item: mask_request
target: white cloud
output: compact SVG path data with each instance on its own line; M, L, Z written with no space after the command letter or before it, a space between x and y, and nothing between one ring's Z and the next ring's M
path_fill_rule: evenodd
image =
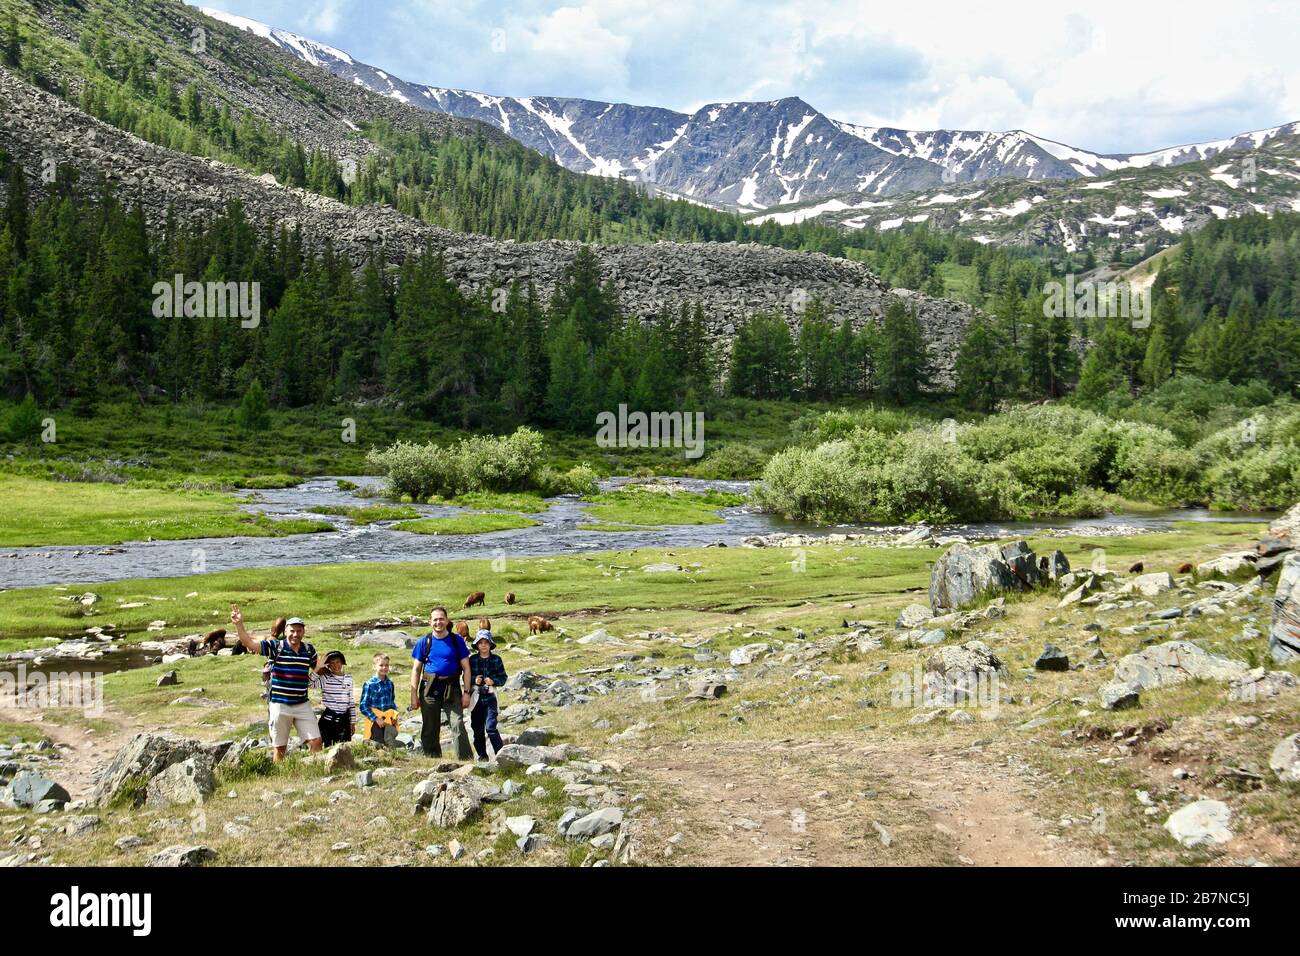
M888 4L867 0L543 0L315 0L304 10L301 0L209 0L245 16L324 35L357 57L414 81L515 95L564 95L616 100L686 110L709 102L798 96L834 118L867 124L910 127L1019 128L1085 148L1108 152L1136 151L1226 135L1300 118L1300 61L1293 49L1300 32L1300 4L1267 0L1186 0L1176 7L1123 0L1000 0L994 5L948 0ZM504 30L505 51L493 51L492 30Z

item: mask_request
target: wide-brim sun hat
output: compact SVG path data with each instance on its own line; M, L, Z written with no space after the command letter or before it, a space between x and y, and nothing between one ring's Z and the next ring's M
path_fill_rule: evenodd
M484 629L479 629L473 642L476 647L480 641L487 640L491 649L496 647L496 645L490 630Z

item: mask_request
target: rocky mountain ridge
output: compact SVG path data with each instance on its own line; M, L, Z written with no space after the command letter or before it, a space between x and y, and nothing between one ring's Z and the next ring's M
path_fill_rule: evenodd
M300 226L308 248L321 249L328 238L336 250L358 263L373 255L393 265L420 249L442 253L450 276L466 291L503 286L516 279L532 282L547 295L581 245L559 240L528 243L501 241L443 230L382 206L354 207L299 189L282 186L269 176L257 177L235 167L158 147L101 122L0 68L0 97L13 106L0 128L0 148L20 163L35 184L47 160L75 168L83 185L106 181L129 203L140 203L150 222L162 223L170 211L180 218L217 216L232 200L241 203L250 220L262 224ZM595 247L604 275L615 283L627 311L647 319L667 305L698 301L703 305L711 337L725 340L747 316L758 310L776 310L797 326L802 306L813 296L822 297L839 317L848 317L857 326L880 319L895 296L915 307L926 334L939 385L950 385L956 349L974 310L969 305L893 289L860 264L818 254L793 252L765 246L715 243L660 244Z

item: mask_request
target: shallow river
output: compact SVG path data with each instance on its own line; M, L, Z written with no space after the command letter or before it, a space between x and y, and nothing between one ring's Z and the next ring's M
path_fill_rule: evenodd
M350 562L481 559L570 554L608 550L691 547L721 542L734 546L747 537L777 532L822 535L838 532L873 532L885 525L818 525L788 521L741 506L721 509L722 524L677 526L625 532L583 531L576 526L593 520L581 512L585 503L572 496L556 498L546 512L530 516L541 523L535 527L472 535L422 535L392 530L393 521L360 526L343 517L314 515L308 509L319 506L380 503L382 499L358 497L337 488L337 477L319 477L291 488L248 492L251 500L240 507L279 518L304 517L333 522L334 531L277 538L232 537L195 540L131 542L114 546L52 546L0 549L0 588L64 584L89 584L126 579L182 576L244 568ZM1267 520L1260 516L1181 510L1141 516L1117 515L1104 518L959 526L957 532L984 537L1021 535L1048 528L1115 530L1122 528L1159 529L1176 520ZM711 489L745 493L749 482L674 479L693 492ZM464 513L458 507L417 505L416 509L429 517ZM347 479L362 487L376 487L381 479L354 476ZM615 478L600 483L603 490L619 487L629 479Z

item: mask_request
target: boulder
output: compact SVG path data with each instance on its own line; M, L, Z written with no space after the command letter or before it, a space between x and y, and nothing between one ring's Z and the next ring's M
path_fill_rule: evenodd
M690 694L686 695L686 699L711 700L720 699L726 692L727 688L726 684L714 682L706 682L695 686Z
M1232 577L1245 570L1253 570L1258 556L1253 552L1245 551L1227 553L1198 565L1196 569L1196 576L1202 578L1227 578Z
M159 676L156 682L156 687L175 686L179 684L179 679L177 671L171 670Z
M1280 574L1274 599L1269 639L1269 647L1273 662L1286 663L1300 658L1300 553L1291 552L1287 555Z
M195 867L216 858L216 851L204 846L191 846L175 845L161 850L150 857L148 865L156 867Z
M1116 678L1136 685L1140 691L1164 687L1194 679L1226 681L1238 679L1246 675L1249 669L1243 662L1216 656L1187 641L1177 640L1145 648L1139 652L1122 657L1115 665Z
M1300 783L1300 732L1283 740L1275 747L1270 756L1269 766L1282 783Z
M413 647L417 640L402 630L372 629L357 634L352 640L352 645L357 647L366 646L376 646L400 650Z
M1127 681L1113 680L1104 685L1099 689L1098 694L1102 708L1106 710L1116 710L1134 708L1140 706L1140 687L1136 684Z
M1034 666L1036 670L1045 671L1069 671L1069 660L1067 655L1053 644L1047 643L1041 655L1035 661Z
M515 743L525 746L532 747L544 746L549 743L552 735L548 729L539 727L530 727L521 730Z
M10 802L17 807L34 808L46 800L65 804L71 800L69 793L59 784L34 771L24 770L16 775L9 785L8 794Z
M911 604L904 608L899 614L895 622L895 627L899 629L910 630L918 628L932 619L936 615L929 607L919 604Z
M748 644L732 649L729 656L729 661L732 666L741 666L750 664L770 652L769 644L759 642Z
M1293 674L1283 671L1267 671L1262 666L1251 670L1241 678L1232 681L1229 688L1229 700L1248 702L1262 700L1278 696L1283 690L1297 687L1297 678Z
M134 805L139 807L145 800L145 783L172 765L183 761L204 750L204 745L199 741L167 733L144 732L136 735L123 746L99 776L90 798L92 804L107 805L121 796L129 794Z
M1222 801L1204 799L1193 802L1179 809L1168 818L1164 826L1175 840L1185 847L1212 846L1229 842L1234 837L1230 827L1232 810Z
M1158 572L1139 575L1131 581L1131 585L1137 592L1146 597L1153 597L1172 589L1174 585L1173 577L1167 572Z
M1045 574L1050 581L1058 581L1070 573L1070 566L1067 558L1061 550L1055 550L1046 560ZM1040 559L1040 569L1044 563Z
M426 817L427 823L444 828L453 828L459 826L477 814L485 800L500 793L498 788L480 777L469 776L465 777L447 777L436 781L430 797L430 808Z
M567 758L567 751L557 747L533 746L516 743L505 745L495 756L496 762L501 769L524 768L538 764L545 764L549 765L563 763Z
M589 839L611 832L623 823L623 810L617 807L605 807L572 820L563 831L567 840Z
M936 612L964 607L984 596L1000 591L1028 590L1045 579L1045 573L1039 566L1037 558L1026 542L1022 540L1003 544L997 543L975 547L960 543L954 545L939 558L932 571L929 589L930 607Z
M150 807L166 807L176 805L197 805L203 803L216 789L213 761L206 753L199 753L180 762L173 764L152 778L147 785L145 804Z
M1003 668L1002 663L984 642L973 640L961 645L943 646L925 662L922 678L926 700L960 703L970 700L979 700L981 687L989 688Z
M621 639L608 633L605 629L601 628L577 639L576 643L583 645L602 644L606 644L621 645L626 643Z

